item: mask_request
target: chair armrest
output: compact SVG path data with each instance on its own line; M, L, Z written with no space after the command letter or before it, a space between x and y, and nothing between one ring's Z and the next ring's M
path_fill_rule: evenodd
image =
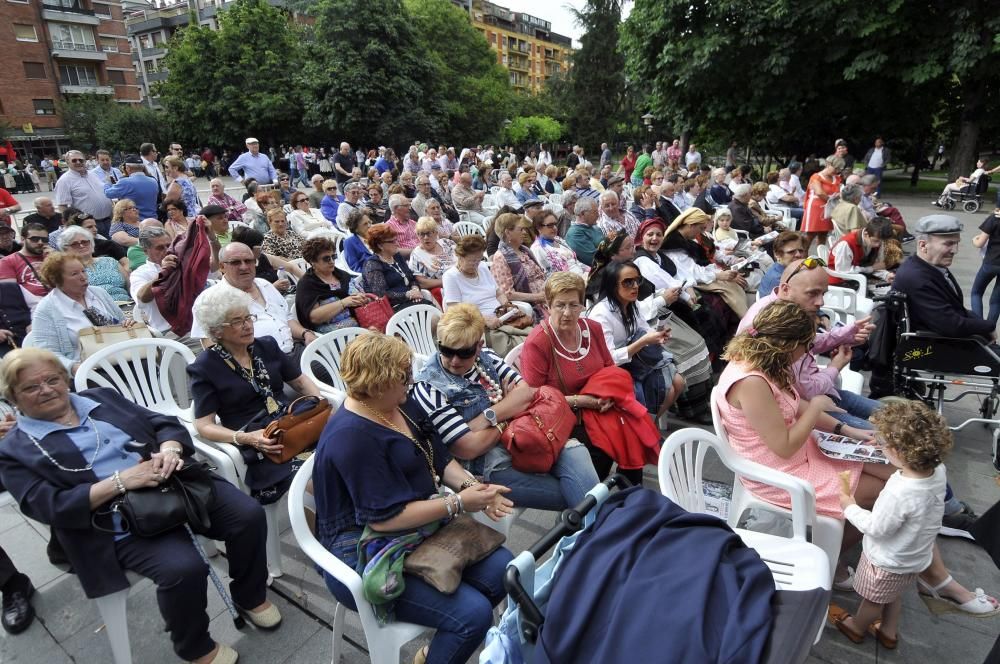
M731 454L723 461L737 474L736 481L739 481L741 477L769 485L784 490L789 494L792 510L793 539L809 542L808 529L814 526L816 512L814 487L805 480L746 459L736 454Z

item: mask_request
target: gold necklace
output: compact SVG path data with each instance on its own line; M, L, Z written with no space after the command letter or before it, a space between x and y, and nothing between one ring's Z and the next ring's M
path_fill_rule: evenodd
M359 403L378 418L384 425L411 440L415 446L423 455L434 482L435 488L439 487L440 481L440 476L436 473L434 465L434 455L433 446L429 443L426 449L415 436L405 431L396 425L379 411L370 406L367 402L359 399ZM396 409L413 426L415 426L402 410Z

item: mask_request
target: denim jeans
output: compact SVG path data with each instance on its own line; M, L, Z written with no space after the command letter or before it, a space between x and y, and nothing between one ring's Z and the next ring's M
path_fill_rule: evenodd
M883 405L881 402L861 396L845 390L838 390L838 398L834 399L835 403L846 411L845 413L833 412L827 413L837 420L855 428L871 430L873 426L868 420L872 413Z
M1000 266L990 265L984 261L976 275L972 286L970 298L972 311L981 317L985 318L983 307L983 297L992 282L1000 276ZM989 320L995 325L1000 317L1000 282L994 286L990 295L989 306Z
M447 663L464 664L483 641L493 622L493 609L504 597L503 577L506 567L513 557L510 551L502 547L483 560L463 570L462 582L454 594L445 595L416 576L405 574L405 589L395 602L395 619L428 627L436 630L430 645L427 664ZM345 533L330 550L349 565L355 567L357 562L356 549L358 532L351 535ZM356 611L352 595L345 587L328 574L323 575L330 590L339 601Z
M583 499L584 495L598 483L599 479L586 447L572 438L563 449L550 472L546 474L527 473L516 470L508 464L494 469L486 479L490 482L507 486L512 491L506 496L513 501L515 507L526 507L545 510L560 510L575 506Z
M884 167L876 168L866 167L865 171L867 175L868 174L872 174L876 176L879 180L879 184L875 192L876 195L879 195L883 176Z

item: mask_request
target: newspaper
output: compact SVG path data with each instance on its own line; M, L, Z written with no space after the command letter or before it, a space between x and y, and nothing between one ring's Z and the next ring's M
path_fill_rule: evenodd
M714 515L723 520L728 519L732 493L732 487L730 484L713 481L714 480L703 479L702 491L704 496L706 512Z
M829 457L840 460L873 463L889 463L880 447L876 445L867 443L845 436L814 430L813 435L822 452Z

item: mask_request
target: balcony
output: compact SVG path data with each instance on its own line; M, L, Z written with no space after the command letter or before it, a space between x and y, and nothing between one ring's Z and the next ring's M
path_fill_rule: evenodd
M110 95L114 95L114 88L110 85L72 85L60 84L59 88L61 93L66 94L87 94Z
M84 8L69 0L62 2L58 0L46 0L42 5L42 18L46 20L95 26L100 24L101 19L95 15L93 10Z
M158 71L146 73L146 81L150 84L161 82L166 80L168 76L168 71Z
M107 54L94 44L86 44L73 42L55 41L52 42L52 56L55 58L76 60L107 61Z
M517 70L526 72L530 72L530 64L526 61L521 61L511 58L508 65L509 69Z
M179 3L157 9L149 9L130 12L125 15L126 28L129 35L136 35L166 27L174 27L187 25L189 21L189 7L187 3Z

